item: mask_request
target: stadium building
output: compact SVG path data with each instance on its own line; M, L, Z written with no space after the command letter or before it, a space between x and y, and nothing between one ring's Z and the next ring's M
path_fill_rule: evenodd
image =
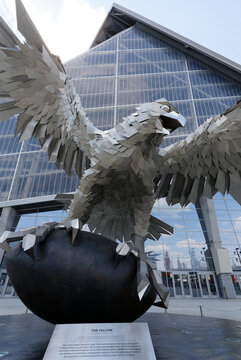
M140 103L153 101L163 97L169 100L187 119L185 127L177 130L162 143L164 147L186 137L209 117L221 113L241 98L241 66L121 6L114 4L89 50L65 64L66 71L72 79L88 116L93 123L102 130L110 129L121 121L124 116L131 114ZM218 192L212 200L203 198L195 205L191 204L184 208L178 205L169 207L163 198L154 205L153 214L174 227L174 236L162 236L158 242L146 241L146 251L162 273L163 282L170 290L172 297L221 297L230 298L241 297L241 212L239 204L229 195L223 196ZM69 177L48 160L47 154L40 150L38 142L33 139L19 144L13 135L16 118L14 117L5 122L0 122L0 234L5 230L17 230L51 221L60 221L64 215L63 205L54 200L55 194L73 192L79 183L77 176ZM6 272L3 253L0 253L0 296L11 296L15 294ZM10 38L16 36L8 29ZM0 22L0 31L5 26Z

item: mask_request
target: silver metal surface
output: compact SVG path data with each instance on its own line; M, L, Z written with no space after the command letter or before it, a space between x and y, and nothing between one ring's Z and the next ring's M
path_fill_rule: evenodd
M138 358L138 360L156 360L156 359L147 323L111 323L101 324L76 324L56 325L45 354L43 360L51 360L58 357L59 360L64 359L67 357L80 357L92 360L100 360L104 358L115 358L124 359L128 357L131 358Z
M193 133L182 140L164 149L159 150L163 137L185 124L185 118L164 98L158 99L154 102L141 104L135 113L123 119L122 123L107 131L98 130L86 116L72 83L65 73L62 63L49 51L25 10L20 0L17 0L18 27L29 41L23 44L14 36L15 46L10 49L5 46L10 40L6 38L0 50L0 92L11 98L11 103L3 102L0 107L0 120L4 121L14 114L19 114L16 130L16 134L20 133L20 141L33 137L39 140L42 149L48 151L49 158L56 163L57 167L64 169L68 175L73 175L74 169L80 178L80 184L70 204L67 217L61 222L61 226L56 223L48 223L49 231L62 227L72 232L73 243L82 225L87 224L91 231L114 240L126 243L135 237L133 252L140 257L140 268L138 284L138 293L142 296L149 283L148 274L152 277L152 284L161 298L162 290L151 270L151 265L144 253L144 242L146 238L158 240L162 234L172 234L173 228L152 216L151 212L157 198L165 197L168 204L172 205L179 203L183 206L191 202L196 203L203 195L210 198L219 190L223 195L227 191L241 204L241 102L237 103L222 115L211 117ZM23 247L27 252L36 242L36 228L18 236L24 236ZM119 244L117 252L127 257L132 246ZM9 232L7 238L1 238L1 247L9 251L8 242L14 238ZM84 171L82 166L87 156L90 161L90 167ZM43 240L48 231L43 231L38 237ZM64 198L65 203L71 200Z

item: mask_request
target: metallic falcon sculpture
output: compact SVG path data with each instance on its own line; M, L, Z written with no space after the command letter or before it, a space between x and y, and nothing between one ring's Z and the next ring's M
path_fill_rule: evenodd
M0 105L0 121L19 113L16 128L20 142L32 137L39 139L42 149L48 151L49 159L55 162L58 168L63 169L70 175L75 171L81 179L70 205L67 218L60 224L48 224L19 233L3 233L0 244L4 249L9 250L8 243L19 237L23 238L23 249L28 250L38 241L43 241L46 235L55 228L63 227L72 232L73 242L78 232L84 224L88 224L90 230L114 240L119 240L116 250L120 255L126 256L131 252L140 259L138 277L138 293L141 300L151 281L161 299L160 306L167 306L168 293L158 282L153 269L144 251L144 242L146 238L158 240L161 234L171 234L173 228L149 214L157 198L165 197L169 205L179 203L183 206L191 202L195 203L202 195L210 198L219 190L223 195L227 191L241 204L241 158L241 102L237 103L223 114L209 119L187 138L167 148L159 149L164 136L168 136L175 129L185 124L185 120L169 102L164 99L140 105L133 114L123 119L124 121L108 131L100 131L87 118L73 87L59 58L51 54L26 12L20 0L16 0L18 28L27 41L22 45L1 18L0 51L0 92L3 101ZM86 156L90 161L90 167L85 171L84 163Z

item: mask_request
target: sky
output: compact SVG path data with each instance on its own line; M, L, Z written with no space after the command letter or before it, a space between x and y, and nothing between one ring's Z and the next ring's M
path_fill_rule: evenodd
M116 0L117 3L190 39L240 64L241 64L241 48L240 44L241 24L240 18L241 8L241 0L195 0L151 0L147 1L133 0ZM63 62L81 54L89 48L113 3L109 0L22 0L28 12L51 52L60 56ZM0 14L12 29L16 29L15 10L14 0L0 0Z

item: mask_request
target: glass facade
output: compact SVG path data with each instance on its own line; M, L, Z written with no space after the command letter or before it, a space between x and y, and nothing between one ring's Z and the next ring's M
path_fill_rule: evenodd
M148 251L158 251L160 253L159 258L159 268L167 271L172 269L179 270L209 270L205 257L204 252L207 248L205 239L195 207L193 204L189 204L187 207L183 208L179 205L169 206L166 203L165 199L161 199L156 202L152 212L152 215L159 218L170 225L174 227L174 234L171 236L163 235L158 242L148 241L147 246Z
M241 85L233 80L182 52L172 47L168 44L133 26L76 58L65 64L66 70L73 79L89 118L99 127L104 130L112 127L122 121L122 117L126 116L133 112L140 103L152 101L164 97L170 101L187 119L185 127L177 130L164 140L163 147L184 138L191 133L210 116L221 113L241 98ZM161 270L193 271L194 276L190 278L190 287L195 279L196 272L204 270L208 271L210 263L204 253L207 249L204 232L201 227L200 221L195 206L190 203L185 209L178 205L169 207L163 198L154 205L153 214L174 227L174 236L162 236L158 242L146 241L146 248L151 254L155 254L155 261ZM223 246L229 248L233 266L241 269L241 263L238 256L234 251L240 250L241 213L239 205L229 196L223 197L218 193L214 200L217 211L217 217ZM199 281L199 286L205 293L205 282L203 278Z
M16 117L14 117L4 122L0 122L0 201L5 201L18 199L31 198L35 197L75 191L79 184L79 180L77 176L70 177L63 171L58 170L54 163L49 162L47 153L41 151L38 142L33 139L19 143L17 141L14 137L14 132L16 121Z
M153 101L165 97L188 119L185 127L177 130L164 140L163 147L184 138L191 133L210 116L220 113L241 98L241 84L171 46L167 43L133 26L123 31L65 64L66 71L71 77L89 118L99 129L106 130L122 121L122 117L131 114L140 103ZM147 241L146 250L154 253L158 268L166 272L166 282L173 281L177 292L180 282L183 292L188 296L191 288L198 293L199 289L205 293L206 285L215 296L216 288L211 274L208 278L200 278L197 286L197 271L209 271L209 266L204 253L207 248L204 231L202 230L195 206L191 204L184 208L178 205L169 207L163 198L154 205L153 214L174 227L174 236L162 236L158 242ZM0 122L0 201L35 197L63 192L70 192L75 190L79 182L77 176L69 177L62 171L57 170L55 165L49 162L45 153L41 151L37 142L32 139L20 144L13 138L13 130L16 119L12 117L8 122ZM221 238L224 247L228 248L234 269L241 269L241 213L239 205L229 196L223 197L218 193L214 199ZM26 215L19 220L18 229L28 224L41 224L43 214L33 217ZM168 278L168 270L179 270L190 272L180 278ZM45 215L51 218L55 215L58 222L59 214ZM190 287L185 286L189 283Z

